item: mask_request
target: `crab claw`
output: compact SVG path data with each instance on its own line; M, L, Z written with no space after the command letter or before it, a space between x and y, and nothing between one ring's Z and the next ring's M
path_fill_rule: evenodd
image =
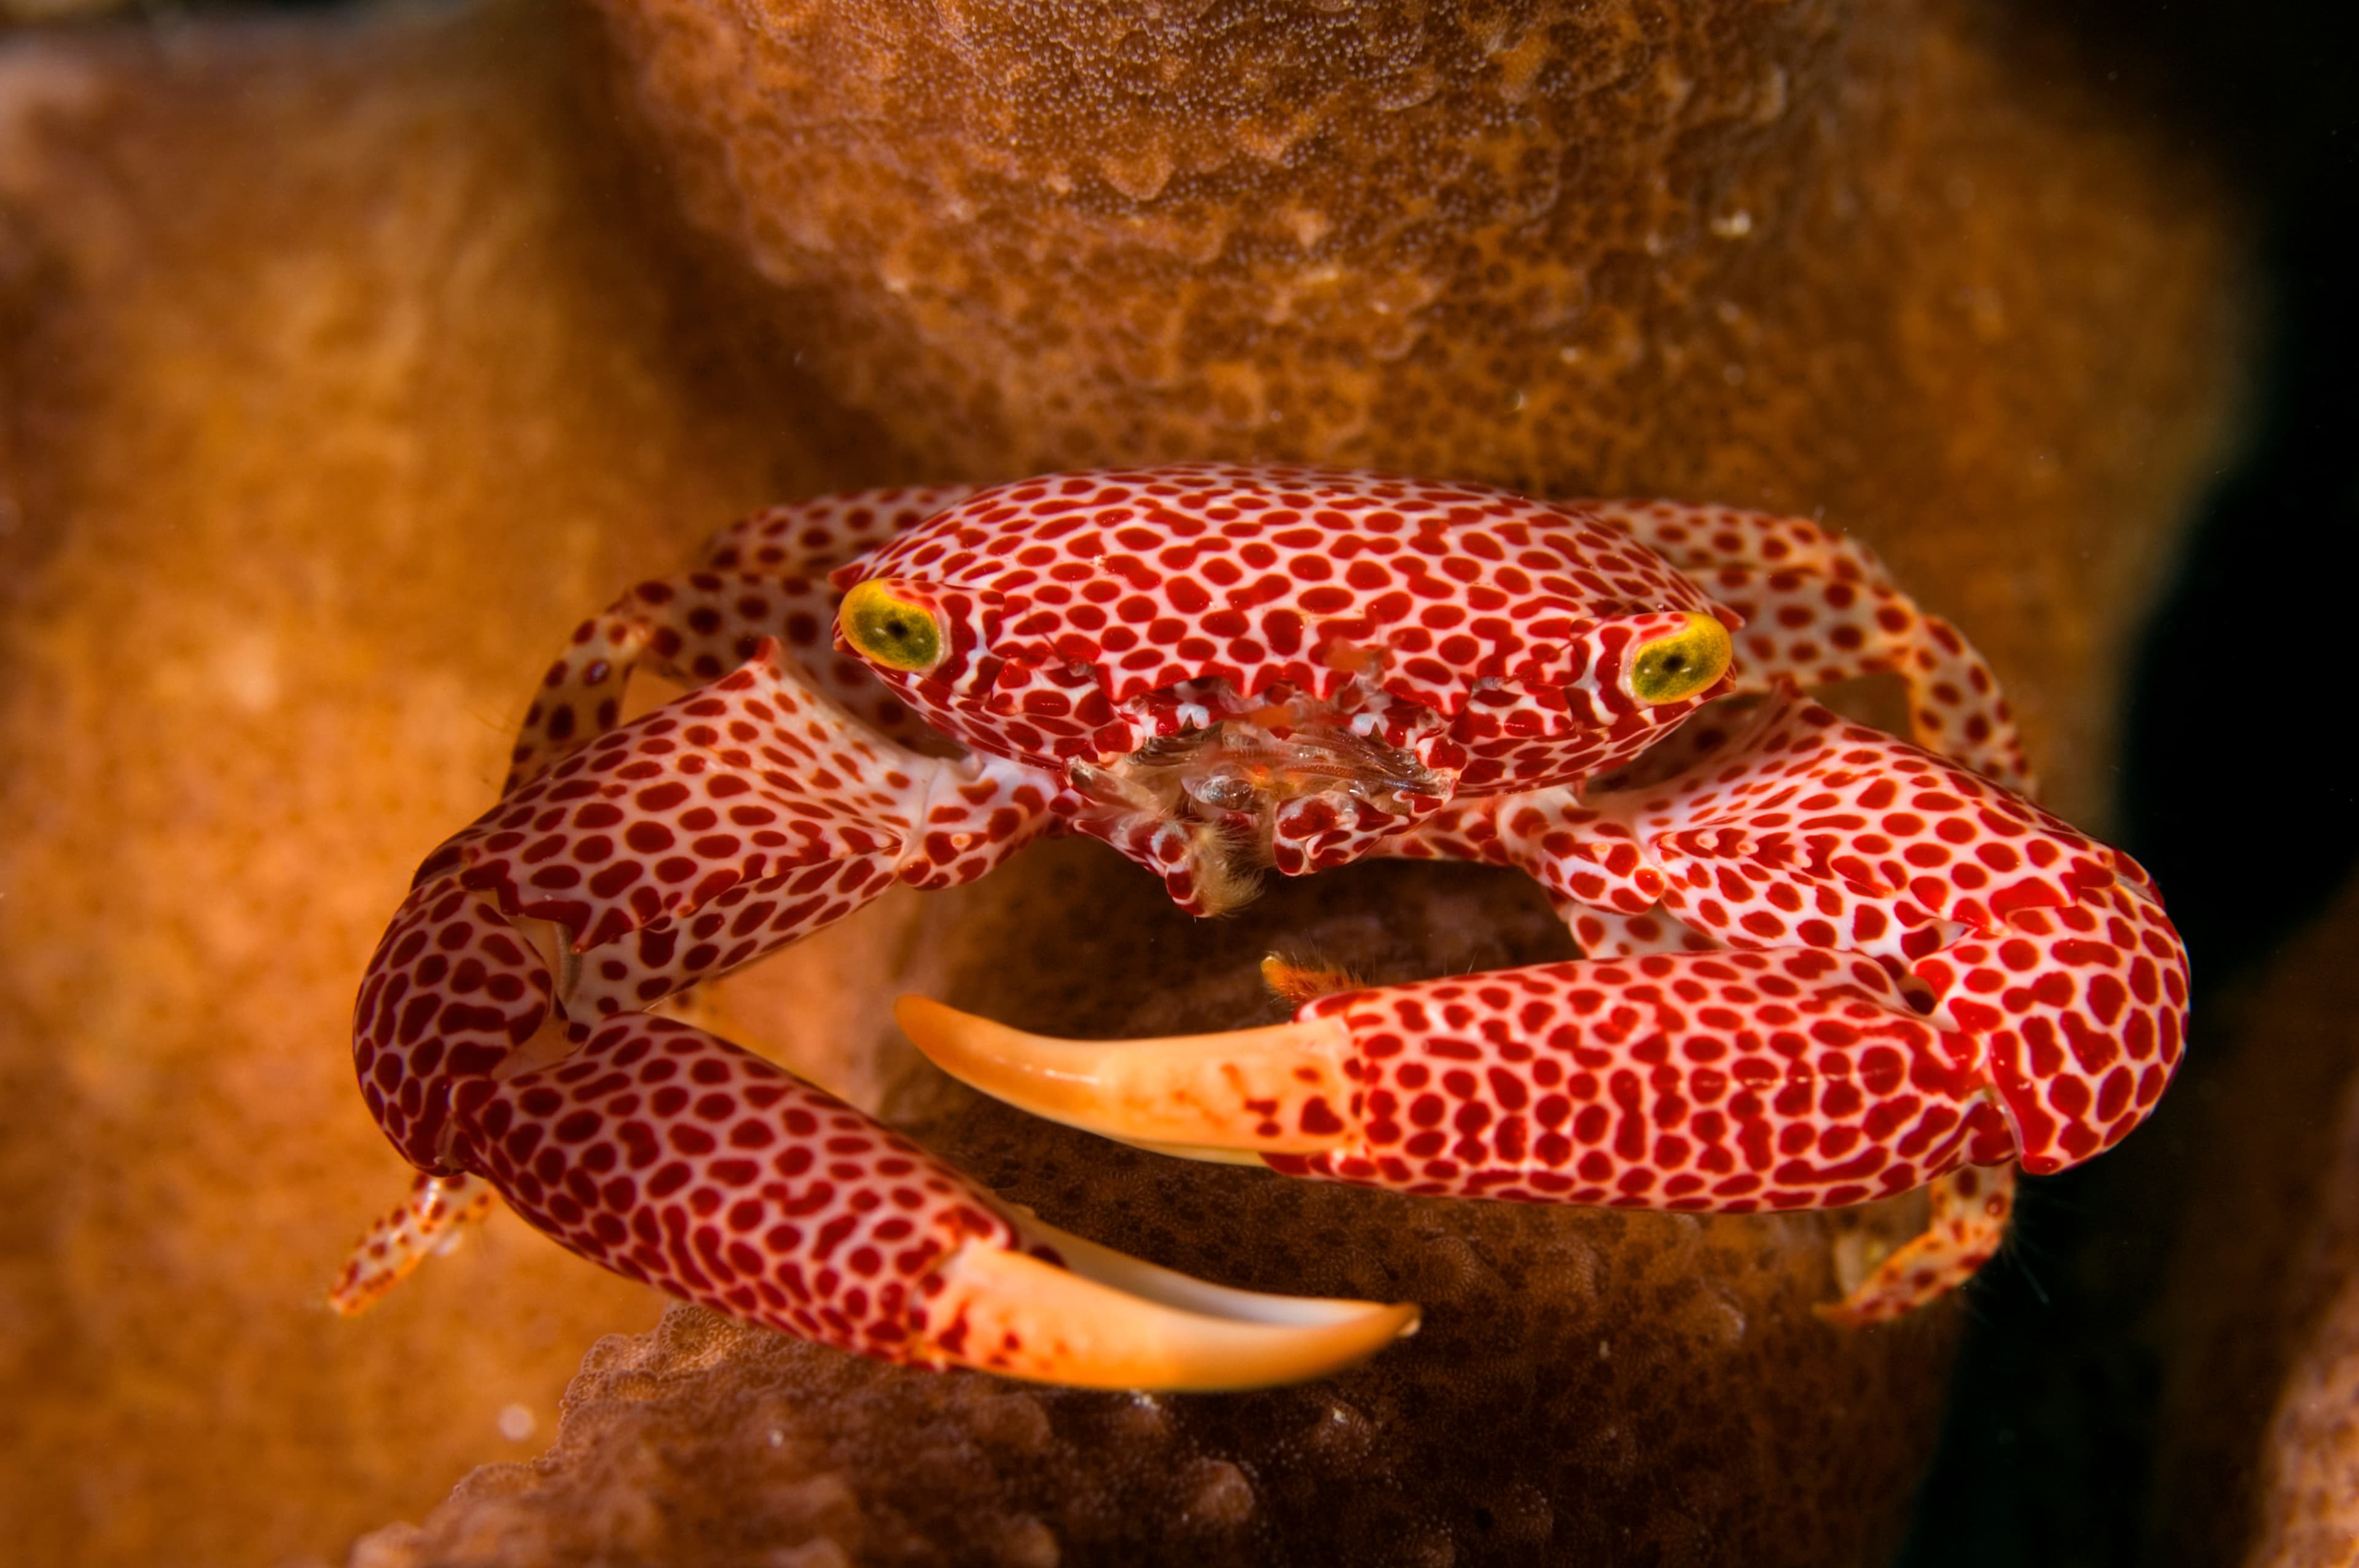
M721 1313L884 1359L935 1368L957 1366L1076 1387L1206 1390L1257 1387L1324 1376L1375 1352L1416 1322L1414 1306L1269 1296L1208 1283L1134 1260L1037 1223L918 1145L769 1062L677 1019L625 1013L589 1029L573 1056L512 1077L461 1080L452 1094L454 1146L526 1220L581 1254Z
M1341 1149L1353 1140L1353 1039L1342 1020L1316 1015L1265 1027L1199 1035L1112 1041L1072 1041L1033 1034L911 995L896 1004L896 1020L919 1048L946 1072L984 1093L1042 1118L1153 1150L1190 1158L1251 1162L1260 1155L1310 1155Z
M548 966L489 896L433 883L415 892L388 934L355 1014L356 1052L364 1081L415 1163L436 1166L365 1241L333 1293L340 1311L362 1309L498 1194L520 1217L580 1255L723 1314L880 1359L932 1368L958 1366L1071 1386L1212 1390L1256 1387L1324 1376L1375 1352L1416 1323L1414 1306L1269 1296L1211 1284L1137 1261L1037 1223L912 1141L772 1063L679 1018L627 1012L556 1025ZM542 1049L552 1027L561 1054Z
M1288 1384L1333 1374L1416 1331L1419 1315L1414 1304L1273 1295L1221 1286L1140 1260L1046 1226L1027 1215L1019 1223L1026 1238L1056 1253L1063 1267L1026 1252L970 1244L940 1269L947 1288L931 1310L960 1324L962 1346L955 1359L1005 1375L1077 1387L1221 1391Z

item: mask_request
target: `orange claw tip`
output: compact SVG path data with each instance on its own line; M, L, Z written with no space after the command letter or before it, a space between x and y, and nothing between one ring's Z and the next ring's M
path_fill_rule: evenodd
M1027 1230L1050 1240L1071 1266L1065 1269L1027 1254L972 1242L943 1266L944 1293L930 1305L929 1315L959 1322L962 1330L953 1359L1005 1376L1074 1387L1167 1391L1231 1391L1300 1382L1342 1371L1417 1329L1416 1305L1270 1295L1212 1284L1027 1222Z
M1197 1035L1116 1041L1069 1041L1027 1033L923 998L908 995L896 1005L897 1021L919 1049L945 1071L981 1091L1048 1119L1175 1153L1218 1158L1221 1152L1310 1154L1344 1147L1357 1133L1351 1105L1353 1087L1343 1070L1352 1047L1343 1022L1328 1018L1300 1019L1261 1028Z

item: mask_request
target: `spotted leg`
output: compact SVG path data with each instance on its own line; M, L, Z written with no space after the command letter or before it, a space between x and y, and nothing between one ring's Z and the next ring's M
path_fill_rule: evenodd
M936 486L827 496L766 509L725 529L708 543L694 570L638 584L602 613L581 623L546 674L518 734L503 795L616 724L629 676L643 663L658 675L687 684L708 682L745 662L762 636L777 637L825 692L889 738L908 743L929 733L865 667L829 645L840 595L826 580L831 570L960 500L972 486Z
M903 1025L933 1059L978 1087L1048 1117L1176 1151L1247 1152L1292 1173L1427 1193L1730 1212L1847 1206L1958 1175L1934 1196L1939 1231L1885 1260L1831 1314L1855 1323L1888 1316L1954 1285L1997 1245L2006 1206L1968 1202L1963 1171L2017 1161L2035 1173L2063 1169L2116 1142L2158 1098L2180 1053L2187 996L2183 951L2136 865L1975 773L1785 693L1765 706L1728 753L1699 771L1618 799L1504 798L1488 838L1500 859L1601 907L1662 908L1722 948L1608 957L1319 997L1271 1029L1148 1043L1045 1042L917 1000L904 1002Z
M420 1171L404 1197L375 1221L353 1251L328 1293L329 1303L340 1315L355 1315L377 1303L429 1258L449 1251L462 1239L467 1226L487 1217L494 1205L494 1190L481 1178L463 1173L439 1175Z
M1781 677L1817 687L1886 671L1899 675L1908 685L1912 736L1920 745L1963 762L2019 793L2033 794L2035 784L2009 708L1985 662L1953 625L1914 604L1864 546L1800 518L1659 502L1609 501L1593 503L1601 515L1710 585L1716 598L1744 617L1742 689L1761 689ZM1861 1303L1848 1317L1839 1306L1826 1309L1832 1321L1872 1322L1867 1303L1886 1301L1900 1282L1931 1268L1939 1280L1963 1280L1996 1250L2012 1207L2013 1173L1966 1171L1932 1183L1933 1222L1923 1235L1894 1254L1845 1300ZM1635 952L1701 945L1705 940L1660 910L1636 916L1586 910L1569 918L1585 950Z
M1868 548L1805 519L1658 501L1599 501L1582 503L1611 525L1632 535L1695 579L1746 622L1737 636L1741 690L1767 691L1781 679L1814 687L1884 672L1898 674L1908 685L1913 739L1927 749L1950 756L2020 793L2032 793L2033 780L2008 705L1985 661L1950 622L1919 608L1895 582Z
M767 638L745 667L585 746L516 791L429 858L373 962L355 1012L355 1062L365 1098L397 1148L444 1186L485 1182L527 1221L583 1257L735 1317L882 1358L1092 1386L1227 1388L1312 1377L1375 1351L1414 1322L1413 1308L1258 1296L1175 1275L1050 1230L1009 1209L920 1148L765 1059L647 1006L845 915L897 881L941 887L981 874L1051 820L1032 776L995 759L926 759L866 733ZM389 1281L371 1238L345 1295L355 1307ZM421 1251L419 1222L386 1249L395 1260Z
M1857 1327L1894 1319L1970 1280L2002 1245L2013 1206L2017 1170L2011 1163L1954 1170L1929 1183L1930 1214L1925 1229L1897 1248L1879 1251L1864 1234L1844 1238L1837 1245L1838 1275L1847 1283L1844 1295L1836 1302L1817 1303L1813 1310L1822 1319L1840 1327Z

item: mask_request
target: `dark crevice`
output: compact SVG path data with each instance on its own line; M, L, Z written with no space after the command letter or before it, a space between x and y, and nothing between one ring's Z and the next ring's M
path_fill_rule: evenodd
M2359 554L2359 311L2344 215L2358 190L2359 103L2350 94L2338 8L2294 0L2212 0L2175 5L2098 0L2065 9L2084 62L2118 79L2143 114L2168 118L2167 135L2222 159L2260 228L2255 244L2268 326L2247 448L2205 496L2188 551L2147 631L2134 681L2119 798L2127 847L2153 871L2190 945L2198 1010L2190 1062L2153 1122L2114 1154L2058 1178L2027 1183L2014 1246L1971 1291L1973 1327L1961 1358L1942 1440L1900 1562L1909 1568L2056 1563L2103 1568L2190 1561L2154 1533L2158 1394L2171 1351L2155 1326L2205 1086L2230 1032L2225 1000L2331 899L2359 859L2359 773L2336 762L2359 612L2346 606Z

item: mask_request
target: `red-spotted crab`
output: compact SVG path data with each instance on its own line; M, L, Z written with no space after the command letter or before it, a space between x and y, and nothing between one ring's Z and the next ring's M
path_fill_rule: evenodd
M1205 466L825 499L764 513L722 534L694 572L642 585L578 631L532 705L499 803L427 859L376 954L356 1006L355 1058L364 1095L398 1150L427 1174L358 1249L334 1296L357 1310L498 1194L580 1255L731 1315L883 1358L1104 1386L1232 1387L1317 1375L1370 1353L1415 1324L1414 1306L1261 1296L1177 1275L1049 1229L869 1118L751 1053L649 1007L845 916L896 883L943 888L979 877L1039 834L1088 833L1153 871L1196 914L1235 904L1265 867L1291 876L1374 855L1462 859L1523 870L1549 891L1585 958L1387 988L1273 959L1270 981L1302 1003L1289 1023L1203 1037L1097 1044L1045 1040L908 998L903 1028L952 1075L1039 1114L1167 1152L1423 1194L1730 1212L1839 1206L1930 1185L1933 1221L1822 1314L1844 1325L1888 1318L1957 1285L1998 1246L2017 1166L2051 1172L2110 1147L2156 1104L2180 1053L2187 989L2182 949L2140 868L2033 806L2013 724L1985 664L1950 625L1918 610L1864 549L1798 520L1667 503L1543 503L1485 488L1331 471ZM1884 671L1904 678L1917 745L1840 719L1798 690ZM632 722L618 722L625 679L643 663L696 688Z

